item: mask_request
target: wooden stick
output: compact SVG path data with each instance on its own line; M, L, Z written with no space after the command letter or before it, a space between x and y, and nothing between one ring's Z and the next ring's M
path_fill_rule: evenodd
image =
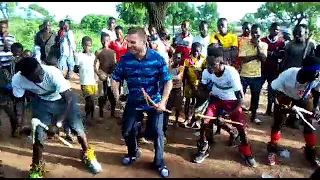
M199 114L194 115L198 117L214 120L218 118L217 117L213 117ZM240 125L243 126L243 124L239 122L232 121L230 120L224 119L223 121L227 123Z
M148 105L150 103L148 103L149 101L152 105L153 106L157 108L158 106L151 98L146 92L143 87L142 89L141 87L141 93L142 91L143 95L147 102ZM162 110L171 114L173 112L167 109Z

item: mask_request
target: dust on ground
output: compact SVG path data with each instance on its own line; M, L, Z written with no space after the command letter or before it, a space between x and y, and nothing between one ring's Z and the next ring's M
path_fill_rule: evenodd
M260 104L260 111L259 118L264 121L264 124L259 126L249 122L248 134L254 155L258 164L258 168L253 168L247 167L238 152L237 148L225 146L229 136L224 132L215 138L216 142L210 150L210 156L201 164L196 164L189 162L196 151L196 138L193 134L194 130L181 128L176 128L168 127L169 143L165 148L165 152L164 159L170 171L170 177L185 178L202 178L213 177L211 178L235 177L244 178L261 177L262 173L267 173L276 177L291 178L300 178L309 177L312 171L304 156L302 148L304 144L302 131L284 128L282 132L282 136L281 145L290 151L290 159L280 158L278 164L271 167L267 165L267 161L266 144L269 140L270 129L273 118L263 115L266 104L266 94L265 90L261 93ZM114 119L110 118L110 114L106 110L104 124L95 123L94 126L87 129L89 141L94 148L98 159L102 165L104 171L94 176L88 172L83 164L79 160L79 151L80 147L77 143L72 149L57 142L46 142L44 156L46 163L46 168L47 172L46 177L51 178L76 178L85 177L109 178L113 177L124 178L152 178L159 177L158 172L151 170L150 165L153 160L153 145L149 144L141 145L142 157L132 165L126 167L121 164L121 159L126 152L126 147L121 135L120 128ZM0 126L0 160L2 160L3 170L6 178L27 178L32 158L32 145L25 139L14 139L10 138L10 124L6 115L1 111L2 128ZM72 88L81 96L80 86L77 79L71 79ZM246 106L250 99L250 95L246 95ZM79 104L82 109L84 104ZM98 112L96 111L96 117L98 117Z

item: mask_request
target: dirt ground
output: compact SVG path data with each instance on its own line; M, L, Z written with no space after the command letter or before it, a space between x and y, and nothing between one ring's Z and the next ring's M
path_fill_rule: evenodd
M170 177L185 178L206 178L210 177L217 178L227 178L232 177L247 178L260 177L264 173L270 174L276 177L289 178L293 177L300 178L310 177L312 170L306 161L302 149L304 143L302 131L283 128L282 135L281 145L290 151L290 159L280 158L279 164L272 167L267 165L266 143L269 141L269 133L272 121L272 118L263 115L266 104L266 95L263 91L260 101L260 111L259 118L264 121L264 124L259 126L249 122L248 134L254 155L258 164L258 168L250 168L245 165L236 148L225 146L229 136L222 130L222 134L216 137L216 143L211 149L210 156L201 164L194 164L190 162L192 156L196 151L196 137L192 134L195 130L180 128L174 129L169 126L169 143L165 148L165 153L164 157L167 165L170 171ZM131 178L144 178L148 177L153 178L159 177L157 172L153 171L149 167L153 159L153 144L141 145L142 156L139 160L127 168L121 164L121 158L126 152L126 147L122 139L119 127L114 119L109 118L109 111L104 114L106 118L103 124L97 124L87 129L89 141L94 148L98 159L101 163L104 171L95 176L89 173L79 159L79 151L80 147L77 143L74 148L67 147L57 142L50 142L46 143L44 156L46 161L46 168L48 171L45 177L52 178L62 178L93 177L102 178L115 177L122 178L126 177ZM6 178L27 178L32 158L32 153L31 144L25 139L13 139L9 137L10 125L7 117L1 110L1 115L2 127L0 127L0 160L2 160L3 170ZM80 86L77 80L72 80L71 83L73 88L80 94ZM246 105L248 105L249 95L246 95ZM79 104L82 109L84 104ZM95 116L98 117L98 111Z

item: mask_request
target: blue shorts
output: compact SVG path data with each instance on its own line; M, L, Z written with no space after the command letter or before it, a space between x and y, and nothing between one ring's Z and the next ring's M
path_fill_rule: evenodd
M59 60L59 64L58 66L61 71L73 71L74 66L75 64L73 56L71 54L69 55L61 55L60 59Z
M64 112L65 107L65 103L64 99L62 99L54 101L49 101L43 100L37 96L32 99L32 116L33 118L37 118L43 123L47 125L50 125L53 121L53 120ZM84 128L82 118L79 107L77 105L77 100L75 96L72 102L71 107L66 119L65 120L66 126L67 124L70 128L72 133L77 136L81 136L84 135ZM37 127L35 134L35 141L39 141L42 145L43 143L45 138L44 129L41 127Z

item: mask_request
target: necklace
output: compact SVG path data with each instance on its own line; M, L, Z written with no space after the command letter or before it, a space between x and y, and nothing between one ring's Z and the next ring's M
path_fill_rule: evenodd
M271 40L268 35L267 38L270 43L274 43L278 41L278 36L275 36L275 40Z

